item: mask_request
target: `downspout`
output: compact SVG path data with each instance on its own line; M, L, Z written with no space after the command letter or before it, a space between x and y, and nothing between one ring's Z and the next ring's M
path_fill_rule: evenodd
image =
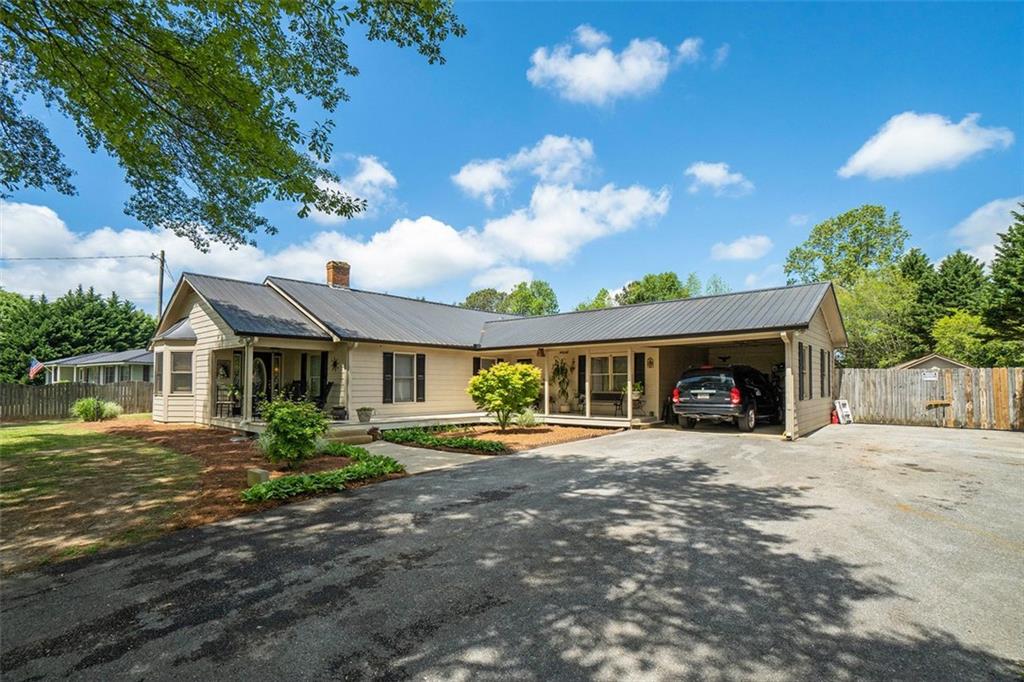
M792 332L787 331L780 334L782 340L784 344L785 369L784 386L785 414L785 425L784 438L793 441L798 437L795 384L792 365Z

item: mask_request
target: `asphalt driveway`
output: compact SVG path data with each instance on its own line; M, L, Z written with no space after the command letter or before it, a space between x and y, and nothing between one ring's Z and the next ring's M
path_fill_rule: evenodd
M0 659L5 681L54 676L99 679L607 679L994 679L1015 677L1024 654L1024 435L893 427L831 427L794 444L767 437L655 430L624 433L508 457L496 457L172 535L141 546L3 581Z

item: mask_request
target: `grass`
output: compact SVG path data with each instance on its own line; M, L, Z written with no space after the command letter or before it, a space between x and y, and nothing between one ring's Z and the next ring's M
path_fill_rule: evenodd
M196 459L146 442L85 429L78 422L48 421L0 428L0 511L4 519L4 532L0 542L0 567L5 571L149 539L165 531L198 484L200 465Z

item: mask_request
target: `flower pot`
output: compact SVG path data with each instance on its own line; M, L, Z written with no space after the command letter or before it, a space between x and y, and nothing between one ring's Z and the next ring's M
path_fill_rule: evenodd
M638 391L634 391L630 394L633 400L638 400L642 397L642 393Z
M357 414L359 422L364 423L370 422L373 413L372 409L368 410L361 409L357 410Z
M570 412L570 406L566 404L560 404L558 410L559 412L564 414Z

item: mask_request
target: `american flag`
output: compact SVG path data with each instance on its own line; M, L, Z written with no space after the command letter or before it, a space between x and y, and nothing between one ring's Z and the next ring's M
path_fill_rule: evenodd
M39 362L36 358L32 357L30 363L28 370L28 375L30 380L35 378L45 367L44 363Z

